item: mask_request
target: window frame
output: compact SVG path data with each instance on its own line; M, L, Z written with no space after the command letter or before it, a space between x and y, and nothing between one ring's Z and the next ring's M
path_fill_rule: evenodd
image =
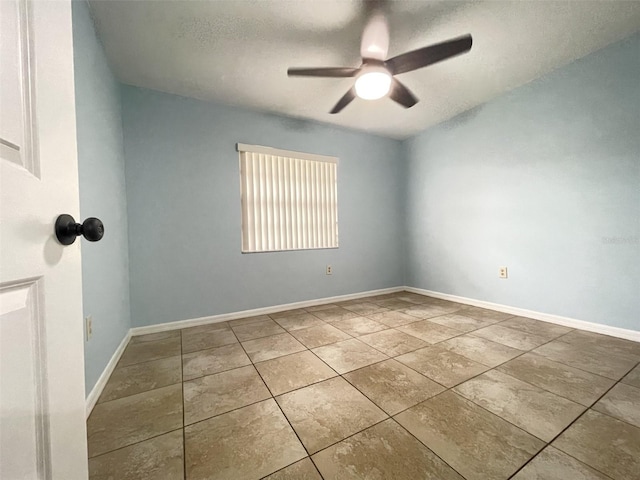
M240 241L242 254L335 249L339 249L338 208L338 171L339 161L338 157L288 150L265 146L236 143L236 151L238 151L241 212L241 236ZM299 162L315 162L335 165L328 170L330 178L311 176L315 181L314 186L309 187L309 176L307 179L303 203L291 201L291 197L286 195L288 200L285 209L288 213L283 217L282 205L276 208L272 203L272 214L277 211L279 221L285 217L289 220L295 220L295 225L288 224L284 227L286 244L290 241L295 244L310 242L318 244L318 236L326 230L329 245L309 246L299 246L288 248L282 246L282 235L283 227L276 228L271 224L273 232L269 232L269 224L260 226L262 239L259 243L266 241L266 246L262 245L250 248L251 242L257 240L244 237L252 228L245 224L248 216L255 218L255 208L244 207L249 197L246 186L249 178L255 183L256 178L253 172L249 175L244 171L243 166L248 160L242 157L247 154L269 156L267 162L273 164L267 168L269 182L274 182L272 172L274 158L289 163L284 189L289 194L293 193L294 185L297 195L302 191L298 186L300 178L291 178L291 162ZM317 220L310 226L305 219L318 213L330 216L323 220ZM322 200L314 199L315 211L308 205L310 191L320 196ZM273 241L280 246L270 248L271 235L279 237ZM293 217L293 209L302 215ZM312 234L315 240L307 239ZM270 209L266 205L263 209Z

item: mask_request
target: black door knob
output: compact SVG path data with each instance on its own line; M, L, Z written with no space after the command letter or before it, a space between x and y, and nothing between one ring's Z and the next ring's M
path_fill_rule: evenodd
M69 245L73 243L78 235L81 235L89 241L95 242L101 240L104 234L104 225L99 219L92 217L86 219L82 224L76 223L75 219L71 216L66 214L62 214L57 219L55 225L55 233L59 242L64 245Z

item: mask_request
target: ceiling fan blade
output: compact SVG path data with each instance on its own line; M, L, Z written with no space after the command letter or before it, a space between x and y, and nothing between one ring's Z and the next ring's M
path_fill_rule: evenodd
M328 67L326 68L289 68L287 72L288 76L300 76L323 77L352 77L356 76L360 69L359 68L341 67Z
M386 58L388 52L389 42L389 32L387 20L384 14L380 11L376 11L371 15L363 32L360 52L363 59L374 59L382 61Z
M392 83L389 95L390 98L404 107L409 108L416 104L419 100L415 96L407 87L396 79L392 77Z
M355 99L356 95L355 89L353 86L337 103L329 113L334 114L341 112L340 111L344 108L352 101Z
M399 74L415 70L467 52L471 49L472 43L472 38L470 34L465 36L405 53L388 60L386 64L393 74Z

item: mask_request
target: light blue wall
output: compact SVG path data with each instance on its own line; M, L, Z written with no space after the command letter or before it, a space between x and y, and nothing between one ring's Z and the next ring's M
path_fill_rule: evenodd
M402 285L403 281L402 222L402 162L399 156L401 142L311 122L254 112L131 87L122 87L122 96L129 220L132 313L133 325L140 326ZM340 160L338 186L340 249L252 254L240 254L241 230L238 153L234 150L236 142L337 156ZM334 275L325 275L326 264L333 265Z
M92 243L78 239L82 244L83 299L84 316L93 315L93 336L85 345L85 377L87 394L91 390L131 325L129 290L129 263L123 141L119 85L111 73L101 45L96 37L88 6L85 1L73 1L73 28L80 200L81 221L88 217L98 217L105 223L105 235L99 243Z
M640 331L640 34L582 59L404 142L409 180L407 186L408 283L412 286ZM501 280L497 276L499 266L509 267L509 280Z

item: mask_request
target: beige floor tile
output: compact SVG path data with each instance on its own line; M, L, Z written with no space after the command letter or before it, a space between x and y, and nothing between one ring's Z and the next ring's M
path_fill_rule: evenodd
M417 305L422 304L428 303L430 301L430 297L414 293L408 292L400 292L395 296L400 300L406 301Z
M322 478L311 460L307 457L265 478L264 480L322 480Z
M275 319L275 320L281 327L290 332L296 330L325 325L325 322L310 313L305 312L300 314L296 314Z
M387 356L360 341L356 339L352 339L316 348L311 350L317 355L326 363L336 371L341 374L384 360L388 358Z
M502 324L496 324L471 332L471 335L477 336L521 350L531 350L547 342L547 338L511 328L502 326Z
M243 346L250 358L254 363L294 353L305 350L304 346L288 333L281 334L242 342Z
M332 325L352 336L358 336L376 332L390 328L387 326L365 317L356 317L354 318L348 319L332 323Z
M393 292L395 293L390 293L384 294L374 295L364 298L363 301L366 300L366 301L373 302L379 300L386 300L395 298L399 292Z
M568 366L548 359L534 353L527 353L500 366L497 370L586 406L590 406L616 382L610 379Z
M174 331L169 331L150 334L132 336L130 342L131 343L137 343L152 342L174 338L178 338L179 340L181 334L179 330L172 330Z
M389 327L397 327L411 323L419 321L419 318L396 310L391 311L369 315L369 318L376 321Z
M196 327L188 328L182 330L182 353L184 354L206 349L217 347L239 342L230 328L222 328L217 324L212 324Z
M308 455L273 399L268 400L185 427L185 443L186 471L188 480L257 480L299 460Z
M298 309L294 309L286 310L269 314L269 318L270 317L275 320L276 319L283 318L288 316L304 314L305 313L309 313L304 309L300 308Z
M438 384L400 363L391 359L345 374L344 378L351 383L381 408L390 415L394 415L443 391L444 387Z
M425 319L443 315L451 313L457 310L455 307L449 307L436 305L429 303L424 304L415 305L405 309L401 310L403 314L404 313L421 319Z
M622 354L636 357L637 361L640 361L640 342L635 342L628 340L581 330L574 330L561 338L562 341L578 346L588 348L595 347L615 352L617 354Z
M313 314L322 320L331 323L338 321L345 320L351 318L359 317L360 315L356 314L356 313L341 307L337 306L337 307L314 311Z
M184 382L184 421L187 425L269 398L271 395L253 366L246 366L216 374L202 377Z
M180 341L180 336L175 336L166 337L160 340L152 341L142 341L130 342L125 349L117 367L121 367L168 357L176 356L181 354Z
M361 316L368 315L389 311L389 309L380 306L373 303L367 302L361 302L348 305L342 305L342 307L355 313Z
M266 320L271 320L271 317L268 315L260 315L256 316L252 316L229 321L228 324L232 327L251 324L253 323L260 322Z
M528 464L511 479L514 480L609 480L609 477L607 477L581 462L558 450L553 447L549 446L540 453Z
M199 351L183 355L183 372L184 380L188 380L199 377L213 374L252 364L242 347L239 343L235 343L228 345Z
M583 345L568 343L564 341L571 333L557 340L552 341L535 349L533 352L554 361L612 379L618 380L626 374L637 362L637 357L623 352L617 351L602 345Z
M448 327L464 332L468 332L492 325L496 321L483 319L478 319L456 313L444 315L431 318L430 321Z
M640 428L640 389L626 384L619 383L614 387L601 399L593 406L594 410L610 415Z
M522 354L523 351L509 347L505 345L491 341L481 337L476 337L472 335L463 335L461 336L452 338L443 342L438 345L477 362L490 367L494 367Z
M450 391L436 396L401 413L394 418L442 459L468 480L506 479L515 472L544 446L544 442Z
M498 371L492 370L457 386L454 390L461 395L515 425L543 440L549 442L582 413L586 407L546 391Z
M640 471L640 429L604 414L589 410L565 431L557 440L553 442L553 446L616 480L628 480L637 478Z
M312 454L326 447L366 428L384 419L388 416L351 385L342 378L338 377L276 397L278 403L308 451Z
M200 325L184 328L180 330L182 335L185 331L189 333L203 332L216 331L228 331L231 329L230 322L225 321L221 322L217 321L213 321L215 322L204 323Z
M182 382L181 360L181 356L174 356L152 361L116 368L112 374L103 391L98 402L100 403L158 388Z
M396 298L388 298L390 299L377 300L373 300L372 302L382 307L387 308L393 310L399 310L411 307L415 305L414 303L406 301Z
M637 366L622 379L621 382L630 385L640 388L640 364Z
M160 435L183 427L182 385L176 384L99 404L95 406L87 422L88 448L89 458Z
M180 429L163 435L89 459L89 480L180 480L184 479L183 431Z
M442 299L438 299L433 297L427 297L431 299L426 303L444 308L451 311L456 311L468 308L470 307L468 305Z
M243 325L233 326L232 328L237 337L240 342L280 334L286 331L273 320L270 319Z
M344 479L400 479L463 480L463 478L390 418L314 455L313 459L325 480Z
M331 303L327 304L324 304L311 306L309 307L305 307L304 310L309 312L312 313L318 311L330 309L334 308L339 307L338 305Z
M429 320L424 320L416 322L396 328L399 330L416 337L431 344L437 343L462 334L460 331L434 323Z
M359 340L390 356L395 356L407 353L430 345L414 336L392 329L387 329L387 330L360 336Z
M356 298L358 299L354 299L337 302L335 304L336 306L344 308L348 306L357 305L364 303L371 303L370 299L366 298Z
M310 351L304 351L294 354L280 357L263 362L257 363L255 366L274 396L337 376L336 372L329 367Z
M421 373L433 380L448 387L452 387L487 370L488 367L457 354L439 346L432 346L405 354L396 358L400 362Z
M351 336L329 324L323 324L325 325L291 332L293 336L308 348L313 348L330 344L349 339L351 338Z
M508 319L500 323L501 326L512 328L518 330L544 338L548 341L552 340L572 331L571 328L537 320L525 317L516 316Z
M505 320L513 316L512 314L497 311L478 307L468 306L464 306L458 313L462 315L469 316L473 318L484 320L488 320L498 322Z

